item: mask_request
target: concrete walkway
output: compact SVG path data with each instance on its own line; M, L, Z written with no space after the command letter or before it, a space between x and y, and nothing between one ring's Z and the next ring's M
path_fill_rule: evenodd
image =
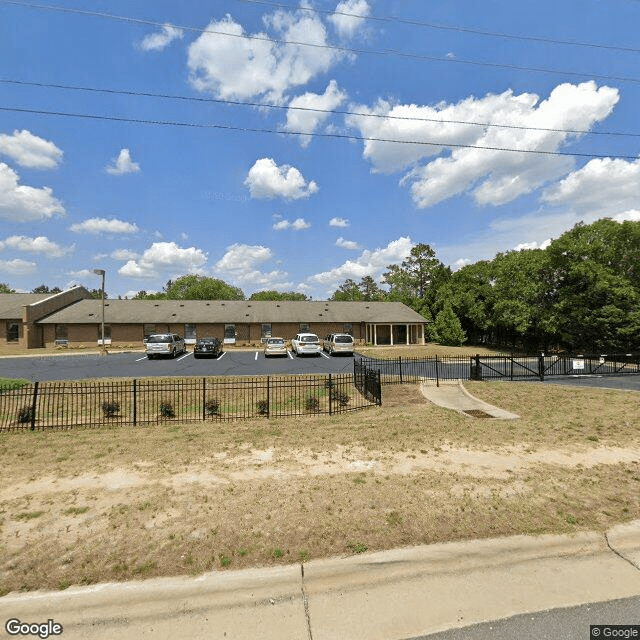
M461 381L452 380L439 382L438 386L434 380L427 380L420 384L421 391L427 400L439 406L457 411L469 417L480 418L513 419L519 418L519 416L491 405L472 396L464 387Z
M237 640L397 640L525 613L640 595L640 519L603 533L586 532L570 536L523 536L423 546L323 560L277 568L216 572L193 578L173 578L69 588L65 591L7 595L0 599L0 621L3 625L11 618L30 623L46 623L48 619L63 626L64 640L122 640L127 638Z

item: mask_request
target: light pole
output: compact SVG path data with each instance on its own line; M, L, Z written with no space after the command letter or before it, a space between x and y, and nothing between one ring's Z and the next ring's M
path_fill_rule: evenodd
M101 318L101 338L102 348L101 352L103 355L107 353L106 349L105 340L104 324L105 310L105 276L106 272L102 269L94 269L93 273L102 277L101 292L102 309Z

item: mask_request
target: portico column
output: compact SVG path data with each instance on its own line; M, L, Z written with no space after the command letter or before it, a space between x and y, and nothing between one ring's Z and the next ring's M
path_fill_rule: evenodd
M394 344L393 339L393 324L391 324L390 327L390 342L392 346Z
M375 346L377 346L377 326L375 323L373 326L373 341Z
M407 323L406 328L406 345L408 345L410 344L409 335L409 326Z

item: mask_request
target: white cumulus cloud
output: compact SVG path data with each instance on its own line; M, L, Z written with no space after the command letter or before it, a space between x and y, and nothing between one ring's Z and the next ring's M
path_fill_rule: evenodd
M454 196L470 192L479 204L504 204L568 173L575 166L571 157L487 150L486 147L501 149L521 149L531 151L558 151L569 139L578 137L566 130L587 130L610 114L619 99L619 90L605 86L598 88L593 81L577 85L565 84L557 86L544 101L534 94L515 95L511 90L498 95L490 94L480 99L471 97L454 104L441 103L435 106L395 105L380 100L373 108L354 106L352 110L383 116L393 116L401 119L388 119L377 117L347 116L347 124L357 128L363 136L413 142L419 144L401 144L369 140L364 143L364 158L371 162L375 171L390 173L409 169L400 184L409 186L415 204L420 208L426 208ZM512 128L464 124L465 122L505 124ZM419 162L432 157L425 165ZM449 155L439 157L443 151Z
M362 247L355 241L346 240L340 236L336 241L336 246L346 249L351 250L358 250Z
M263 289L275 289L283 290L292 286L291 282L287 280L288 272L280 270L261 271L258 267L273 258L272 250L261 245L249 245L236 243L226 248L225 254L215 265L215 269L223 274L223 276L232 279L234 283L240 286L250 286L252 290Z
M0 134L0 154L8 156L21 166L29 168L44 169L55 168L62 160L63 152L52 142L39 137L24 129L20 131L15 130L12 135Z
M542 201L548 204L564 206L583 215L600 217L618 215L637 210L640 200L640 159L633 162L621 159L604 158L591 160L580 169L571 173L557 184L547 189L542 196Z
M132 173L136 173L140 171L140 165L132 160L131 157L130 150L126 148L120 149L120 151L118 156L112 160L112 164L106 166L105 171L111 175L122 175Z
M113 251L110 255L110 257L116 260L134 260L140 256L137 252L127 249L119 249Z
M11 236L0 242L0 249L9 248L21 251L46 254L52 257L61 257L73 250L74 247L64 248L44 236L33 237L21 236Z
M290 132L314 133L320 125L330 117L330 111L335 109L346 100L346 93L340 90L335 80L331 80L323 94L306 93L291 99L287 113L287 120L283 130ZM307 147L311 141L311 136L300 135L300 146Z
M286 219L280 220L273 224L273 230L279 231L288 229L292 229L298 231L306 229L311 227L311 224L302 218L298 218L292 222Z
M264 96L267 100L279 103L291 88L303 86L316 76L327 71L344 55L340 50L325 48L328 43L326 29L318 16L307 12L295 12L278 11L264 18L265 27L271 29L272 35L266 32L246 34L242 26L234 21L229 14L222 20L210 22L203 34L188 47L188 65L191 83L198 91L210 93L224 99L246 99L257 96ZM294 44L285 44L284 41L306 43L320 46L305 46Z
M370 13L370 9L368 0L343 0L336 5L335 13L328 18L341 36L345 38L352 37Z
M346 280L350 278L357 281L366 276L371 276L377 279L387 270L388 265L401 263L409 254L414 244L409 237L402 237L391 242L385 247L376 249L372 251L368 250L363 251L359 257L353 260L349 260L334 269L316 274L308 278L309 282L325 287L327 293L331 293Z
M272 158L263 158L256 161L249 171L244 183L249 189L252 199L265 199L282 198L288 200L307 198L318 191L318 185L313 181L307 182L297 168L287 165L278 166Z
M168 23L163 25L163 26L161 31L145 36L139 46L146 51L160 51L164 49L172 42L177 39L181 39L184 34L183 30Z
M47 187L37 188L20 185L18 174L5 163L0 163L0 219L26 222L51 218L57 214L64 215L65 210L61 202L53 196L52 189Z
M14 259L8 261L0 260L0 272L5 272L14 275L26 275L34 273L37 267L36 263L27 261L20 259Z
M138 259L130 259L117 271L121 276L143 279L155 278L162 274L168 274L172 277L188 273L203 274L208 255L200 249L193 247L185 248L179 247L175 242L156 242L143 252L142 256Z
M130 234L138 231L138 226L134 223L126 222L115 218L109 219L96 217L85 220L80 223L76 223L70 226L70 231L78 233L82 233L99 234L103 233L108 234Z
M344 228L348 227L350 224L349 220L339 217L332 217L329 222L329 226Z

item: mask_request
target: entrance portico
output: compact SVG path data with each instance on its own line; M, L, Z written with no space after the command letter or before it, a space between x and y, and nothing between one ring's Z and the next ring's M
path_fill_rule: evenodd
M366 323L366 341L374 345L416 344L423 345L425 344L424 324L406 323Z

